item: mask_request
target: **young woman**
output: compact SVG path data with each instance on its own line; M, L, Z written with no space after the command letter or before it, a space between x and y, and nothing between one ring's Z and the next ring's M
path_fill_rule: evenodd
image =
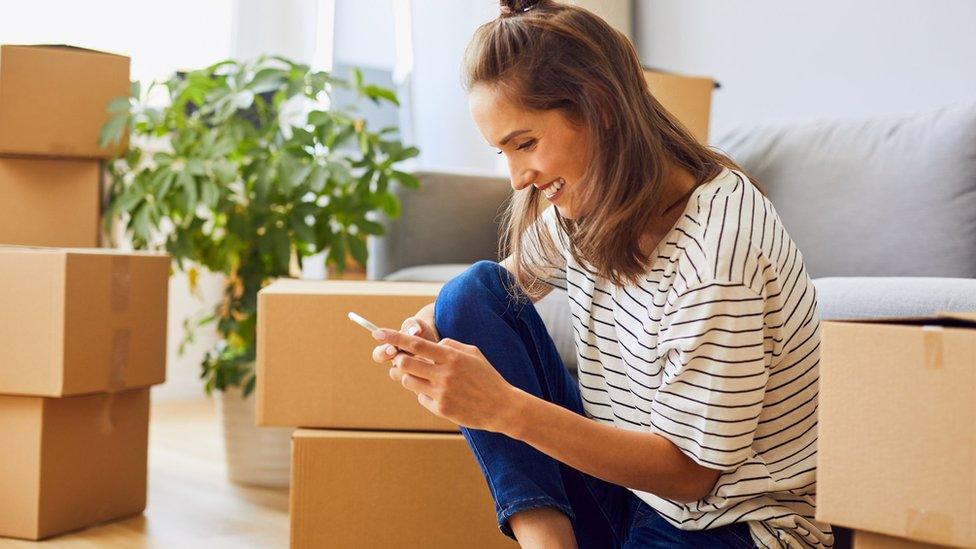
M377 330L374 360L394 363L389 372L429 410L459 424L489 484L501 530L527 547L831 547L830 527L814 520L818 368L820 332L815 290L798 251L767 198L729 158L700 144L650 95L633 45L622 35L585 9L548 1L501 1L501 17L478 28L465 55L464 69L472 116L485 139L507 158L514 192L507 217L509 255L500 263L480 261L444 286L436 301L404 321L401 331ZM567 289L578 362L578 383L570 377L532 303L554 286Z

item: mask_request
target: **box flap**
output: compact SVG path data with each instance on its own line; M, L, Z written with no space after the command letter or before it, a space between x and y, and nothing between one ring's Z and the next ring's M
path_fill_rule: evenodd
M721 84L710 77L704 76L687 75L660 68L643 65L642 68L646 71L667 75L679 76L689 78L699 78L712 80L714 89L718 89L721 88Z
M106 55L110 55L125 58L128 56L109 52L64 44L5 44L1 47L22 48L47 49L65 50Z
M976 312L951 312L943 311L939 313L940 318L941 317L958 320L971 323L976 325Z
M261 290L261 294L297 294L320 295L378 295L401 296L436 296L443 283L439 282L396 282L384 281L380 284L375 281L340 280L327 280L321 281L290 279L279 279Z
M976 312L959 312L941 311L931 315L875 317L868 316L833 319L824 319L825 322L852 323L891 324L926 325L937 325L951 327L969 327L976 328Z
M0 244L0 253L10 252L21 253L56 254L57 255L84 255L135 256L158 257L165 257L169 255L165 252L145 251L131 251L109 248L73 248L33 246Z
M353 430L347 429L326 429L298 428L292 434L292 439L340 438L345 439L374 439L386 441L411 440L426 440L430 441L443 440L456 440L462 436L457 433L386 431Z

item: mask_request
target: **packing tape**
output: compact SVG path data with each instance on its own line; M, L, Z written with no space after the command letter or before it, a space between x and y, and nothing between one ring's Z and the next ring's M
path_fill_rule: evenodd
M114 255L111 261L111 284L110 292L111 310L114 312L121 312L127 310L129 306L129 300L131 288L131 257L124 255Z
M115 392L110 392L102 395L101 402L101 410L99 416L99 433L105 435L109 435L115 431L115 424L113 416L113 411L115 407Z
M942 367L943 359L943 328L939 326L923 325L922 330L923 342L924 362L923 366L927 369L938 369Z
M112 339L111 360L109 371L108 385L110 389L117 389L124 388L126 380L125 375L129 358L131 335L129 328L121 328L113 331Z

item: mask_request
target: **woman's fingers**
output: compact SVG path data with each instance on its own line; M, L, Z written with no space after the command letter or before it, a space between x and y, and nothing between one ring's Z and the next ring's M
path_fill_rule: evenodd
M394 358L393 363L399 369L406 373L428 381L433 380L438 366L426 360L409 356L403 352Z
M397 350L392 345L386 344L375 346L372 352L372 359L376 362L381 363L392 359L396 356Z
M409 317L403 321L400 331L406 333L410 335L416 335L423 336L423 325L417 318L413 317Z
M401 383L402 386L415 393L429 395L433 387L428 381L405 372L399 368L395 367L389 369L389 374L391 378Z
M387 329L379 329L372 333L374 339L382 340L398 349L426 359L432 362L439 363L446 362L448 358L455 350L441 344L432 342L426 339Z
M400 331L405 333L423 338L433 342L437 342L439 338L436 330L428 320L417 316L413 316L404 320Z

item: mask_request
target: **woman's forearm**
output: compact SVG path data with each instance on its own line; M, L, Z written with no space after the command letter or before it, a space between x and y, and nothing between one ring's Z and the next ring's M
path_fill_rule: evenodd
M500 429L506 435L525 442L546 454L576 469L608 482L682 502L696 501L709 493L720 475L719 471L700 466L665 438L654 433L632 431L598 423L562 407L516 389L513 393L512 404Z

